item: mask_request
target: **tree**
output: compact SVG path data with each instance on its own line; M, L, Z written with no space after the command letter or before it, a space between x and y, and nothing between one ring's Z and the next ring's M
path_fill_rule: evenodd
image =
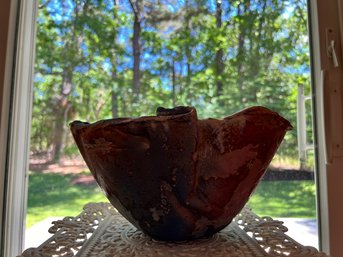
M223 92L223 85L222 76L224 71L224 67L223 56L224 52L220 44L217 48L215 57L216 77L216 81L217 87L216 92L217 96L221 96ZM216 22L217 30L220 31L222 27L222 0L216 0Z
M253 105L264 105L283 114L295 124L295 107L296 88L298 84L309 85L309 64L305 1L258 0L231 1L211 0L187 0L183 2L175 0L133 0L116 2L115 0L77 0L59 1L52 0L41 3L38 21L36 72L34 99L34 115L32 134L32 152L40 152L45 148L54 155L53 159L58 161L61 152L72 152L73 143L69 139L66 124L72 119L77 119L93 121L106 118L152 114L159 105L171 106L176 105L192 105L196 107L200 117L222 117L245 107ZM287 149L295 149L296 135L290 134ZM281 150L290 155L296 155L294 150Z
M61 9L63 15L69 15L74 18L63 21L52 19L56 13L50 13L46 10L42 12L40 18L42 21L38 26L39 29L37 45L38 50L37 57L39 58L36 64L36 72L38 72L43 76L53 75L58 78L54 80L57 84L50 86L55 87L55 95L46 96L51 99L50 103L54 116L54 122L51 141L52 149L52 161L58 162L60 158L65 134L65 128L68 114L72 106L69 100L69 96L74 92L73 75L74 68L81 62L80 54L80 44L79 29L76 21L79 18L80 6L75 6L71 13L67 14L64 8ZM39 93L45 94L49 91ZM46 31L42 30L43 27Z
M141 48L140 44L141 28L142 16L143 0L139 0L133 1L134 0L129 0L134 15L133 30L132 46L133 58L133 92L136 97L140 92L140 64Z

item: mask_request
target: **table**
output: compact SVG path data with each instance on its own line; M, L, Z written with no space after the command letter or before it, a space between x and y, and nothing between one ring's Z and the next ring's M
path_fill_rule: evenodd
M316 257L323 257L328 256L312 247L305 247L286 235L287 228L283 226L283 222L275 220L269 217L260 217L253 213L249 207L245 207L229 226L211 237L193 241L177 242L163 242L154 240L138 230L124 218L108 203L90 203L84 206L84 210L77 217L66 217L62 220L54 221L52 226L49 230L53 235L45 242L38 247L25 250L20 257L32 257L59 256L70 257L74 256L91 257L99 256L112 257L190 257L194 256L209 257L263 257L267 256Z

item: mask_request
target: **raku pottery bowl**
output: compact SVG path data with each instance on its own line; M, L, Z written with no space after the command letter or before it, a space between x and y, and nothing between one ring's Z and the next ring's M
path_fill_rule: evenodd
M212 235L228 225L244 206L271 161L287 130L291 129L290 123L278 114L263 107L251 107L223 119L214 119L198 120L195 108L182 106L171 109L158 108L157 115L137 118L121 118L99 121L92 124L78 121L71 122L71 130L78 147L94 177L114 207L136 227L157 240L166 240L170 241L189 240Z

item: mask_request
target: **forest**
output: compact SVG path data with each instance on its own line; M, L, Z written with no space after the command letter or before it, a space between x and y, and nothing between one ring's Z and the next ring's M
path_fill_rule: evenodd
M291 121L295 129L287 135L279 154L288 158L297 159L297 146L296 119L298 86L304 86L306 93L310 95L310 63L307 8L306 0L134 0L40 0L38 12L36 38L33 111L31 134L31 156L45 156L52 162L59 162L62 156L71 156L78 152L70 134L68 124L75 119L93 122L101 119L154 115L157 106L170 107L180 105L196 106L200 118L222 118L248 106L262 105L278 112Z

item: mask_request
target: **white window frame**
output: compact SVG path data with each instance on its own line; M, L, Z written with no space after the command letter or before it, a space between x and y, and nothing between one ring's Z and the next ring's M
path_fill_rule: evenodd
M0 175L4 184L1 191L0 210L2 214L1 221L1 250L0 254L4 256L15 256L21 253L24 245L25 223L27 191L27 179L31 118L33 80L34 64L35 40L37 0L12 0L10 3L10 13L9 28L7 38L6 64L3 87L3 104L1 107L1 124Z
M315 121L317 145L318 183L317 182L318 190L319 229L321 241L321 249L333 257L338 257L342 256L343 248L343 207L342 203L343 191L343 99L343 70L342 47L342 21L343 17L342 0L319 0L317 1L309 1L311 18L313 74L314 74L314 93ZM327 53L333 50L327 48L332 39L335 43L335 54L337 57L338 67L334 66L333 58Z
M36 13L38 0L11 0L11 7L6 60L6 64L1 112L0 135L0 222L0 241L2 245L0 255L7 256L14 256L20 254L23 249L24 231L26 208L28 158L29 154L29 134L30 136L33 81L33 66L35 39ZM311 22L313 70L314 78L314 101L316 136L316 147L318 155L317 169L318 169L319 206L321 248L333 257L339 257L343 250L342 238L343 226L343 205L341 204L343 195L343 157L340 152L330 148L335 145L342 136L343 132L332 128L343 126L343 117L339 118L330 116L328 110L324 108L323 87L323 70L332 72L330 65L324 54L326 50L323 44L323 33L321 28L328 22L335 29L337 44L336 44L341 71L343 66L342 53L340 38L342 29L338 25L336 14L322 17L322 13L329 9L339 10L342 18L342 0L309 0ZM335 97L338 104L343 105L342 97ZM324 134L331 129L332 134Z

